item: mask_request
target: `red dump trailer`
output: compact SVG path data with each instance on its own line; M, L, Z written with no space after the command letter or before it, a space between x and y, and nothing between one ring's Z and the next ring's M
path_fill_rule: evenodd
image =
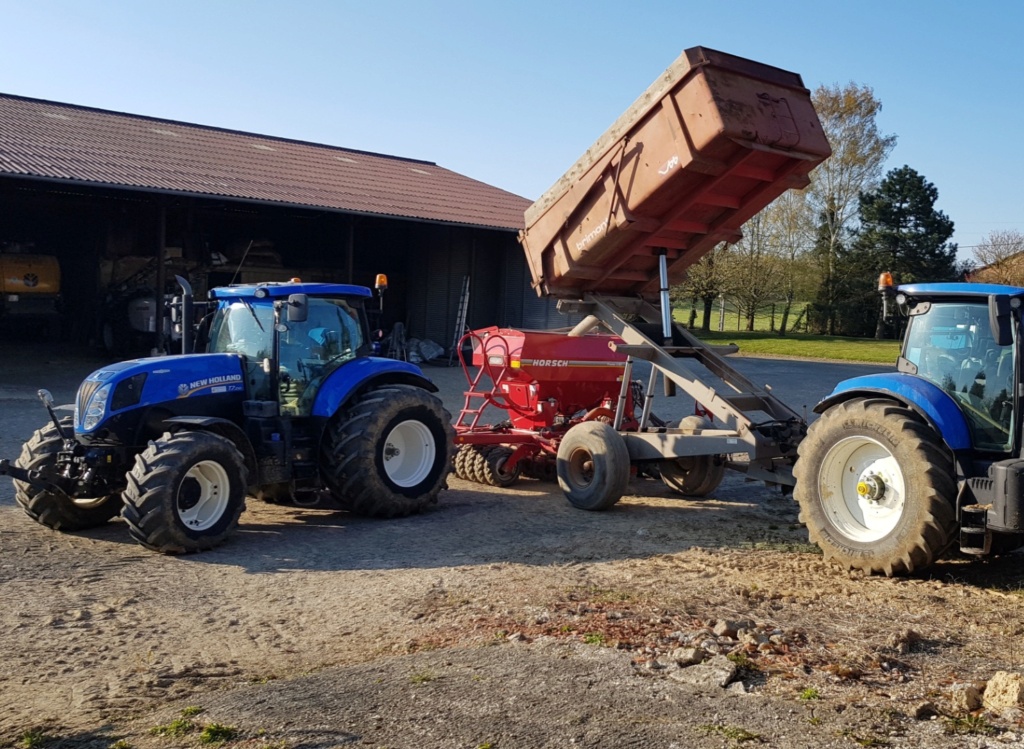
M689 267L719 243L738 241L742 224L788 189L806 187L809 172L832 153L800 75L699 46L685 51L527 212L520 237L538 293L573 299L590 290L606 294L650 294L659 291L659 255L667 257L669 283L680 283Z
M479 367L458 425L456 471L465 477L499 484L513 476L516 461L554 453L558 481L572 504L585 509L607 509L623 494L631 473L642 467L684 494L704 494L714 488L727 466L782 487L791 486L796 447L807 431L801 416L732 369L720 354L671 321L668 287L684 278L689 267L721 242L737 242L742 224L786 190L807 186L809 172L832 153L800 75L698 46L685 51L526 213L521 239L537 294L558 297L560 311L584 316L574 329L546 342L535 333L508 331L475 334L474 359ZM656 422L651 409L659 377L668 396L681 389L714 415L714 422L691 416L673 428ZM511 417L497 429L479 422L486 394ZM559 420L546 426L541 410L526 417L525 410L556 408L541 396L560 381ZM575 378L569 363L575 340L587 341L588 363ZM523 351L547 345L551 354L538 357L546 364L522 369ZM651 363L646 388L632 380L633 365L638 359ZM620 367L612 382L595 361ZM601 396L594 401L571 395L574 389ZM518 345L520 367L513 366Z

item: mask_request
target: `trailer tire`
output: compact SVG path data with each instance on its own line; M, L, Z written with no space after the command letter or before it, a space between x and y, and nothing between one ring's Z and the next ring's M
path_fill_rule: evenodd
M420 511L437 500L439 492L447 486L447 476L451 472L454 433L449 415L440 400L422 388L406 385L388 385L369 390L337 414L329 425L321 455L321 472L325 483L338 502L346 509L363 516L382 518L396 518Z
M513 453L512 448L500 445L494 445L486 449L477 460L477 475L483 478L483 483L500 488L509 487L518 481L521 471L521 463L518 463L512 471L505 471L504 466Z
M663 461L658 466L660 478L664 485L676 492L691 497L704 497L717 489L724 477L726 466L719 455L698 455Z
M572 505L581 509L595 511L608 509L618 501L627 489L630 471L629 453L623 440L611 426L603 422L587 421L574 426L567 431L558 448L556 471L559 485Z
M725 473L725 457L716 455L700 455L683 457L673 460L665 460L657 463L657 470L663 484L674 491L690 497L703 497L711 493L720 485ZM713 428L713 423L705 417L694 415L683 418L677 428L695 430Z
M471 445L462 445L456 448L453 461L454 472L458 478L465 480L474 480L466 466L467 460L471 460L475 448Z
M41 524L54 530L69 532L83 530L103 525L120 512L122 503L119 492L95 498L73 498L19 481L14 481L16 501L30 518ZM21 453L15 465L23 469L38 471L44 475L56 470L58 454L63 448L63 439L56 426L51 422L36 430L31 438L23 445ZM62 428L73 429L72 417L66 417L61 420Z
M799 456L794 468L795 485L794 495L800 506L800 521L806 525L810 540L820 546L826 559L841 566L889 576L909 574L925 568L946 551L956 539L955 501L957 490L952 456L937 434L912 411L890 400L857 398L831 407L812 425L799 447Z
M223 543L237 527L240 515L245 508L247 471L243 456L234 443L222 436L201 430L163 434L136 457L135 465L129 473L127 487L123 493L124 505L122 515L133 538L146 548L166 554L181 554L211 549Z

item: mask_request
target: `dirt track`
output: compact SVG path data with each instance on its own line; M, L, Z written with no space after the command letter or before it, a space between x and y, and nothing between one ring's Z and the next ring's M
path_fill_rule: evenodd
M46 734L52 745L107 747L121 737L135 747L196 745L203 724L233 725L239 746L311 747L353 745L404 747L735 746L747 731L768 746L976 746L1017 744L1020 715L1012 710L970 721L949 702L954 683L986 680L999 670L1024 671L1019 556L991 562L943 561L924 579L890 580L847 575L828 568L806 543L792 501L732 476L708 502L678 500L654 480L634 480L630 495L605 514L571 509L553 485L530 481L501 492L453 479L439 506L420 516L383 523L337 513L250 502L240 534L214 552L179 558L158 556L132 544L120 521L87 533L62 536L34 524L15 507L7 481L0 488L0 743ZM699 643L732 657L748 695L678 683L662 665L674 648ZM2 455L9 455L42 411L31 399L31 373L13 367L4 375ZM715 621L753 619L752 634L777 637L762 648L710 632ZM152 735L152 728L169 725L186 707L201 708L178 737ZM74 389L84 364L64 367L54 391ZM911 716L925 701L944 714L920 721ZM992 728L998 736L947 733Z

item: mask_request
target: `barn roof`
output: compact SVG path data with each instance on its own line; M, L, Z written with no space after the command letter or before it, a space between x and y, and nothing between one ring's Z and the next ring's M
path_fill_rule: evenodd
M518 231L530 201L429 162L29 98L0 94L0 175L101 186L218 197L254 202L310 207L348 212Z

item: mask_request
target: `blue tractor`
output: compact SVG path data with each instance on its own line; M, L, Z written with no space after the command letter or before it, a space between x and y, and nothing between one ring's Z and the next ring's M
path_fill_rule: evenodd
M825 557L845 567L889 575L907 574L923 569L952 546L975 555L1006 553L1024 544L1024 459L1021 424L1021 309L1024 302L1024 288L962 283L905 285L894 289L884 273L880 289L909 316L896 372L857 377L840 383L815 409L820 415L798 447L794 494L800 505L800 518Z
M231 286L212 290L207 312L193 340L191 288L180 278L184 293L172 308L182 334L182 355L123 361L90 374L78 389L73 417L59 418L48 393L40 391L52 422L35 432L14 464L0 460L0 472L14 478L17 503L37 522L60 531L76 531L104 524L120 512L132 536L145 547L164 553L185 553L212 548L223 542L236 527L249 494L271 502L317 503L327 491L341 507L361 515L387 518L409 515L436 501L451 469L453 435L450 416L434 393L438 390L414 364L374 356L365 307L372 293L362 286L297 282Z

